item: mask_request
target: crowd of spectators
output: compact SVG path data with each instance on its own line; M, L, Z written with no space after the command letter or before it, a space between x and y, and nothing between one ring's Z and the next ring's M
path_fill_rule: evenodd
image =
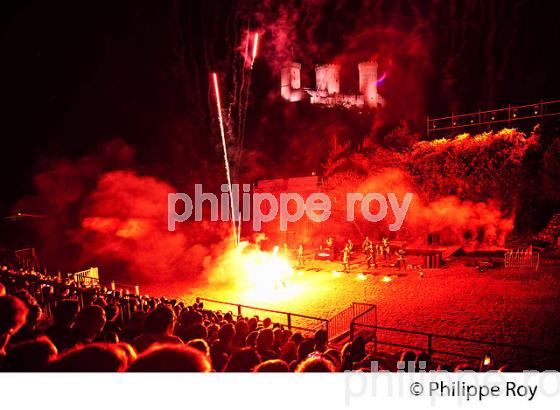
M340 346L330 344L325 330L320 329L311 334L295 332L267 318L237 316L231 312L211 311L198 301L190 305L176 299L132 295L126 292L109 290L104 287L78 284L70 277L10 269L4 266L0 268L0 371L53 371L72 372L76 371L185 372L337 372L350 370L371 371L373 361L379 370L429 370L434 368L425 352L404 352L400 362L368 351L366 341L360 336ZM440 370L453 370L441 365ZM465 365L461 370L471 369Z

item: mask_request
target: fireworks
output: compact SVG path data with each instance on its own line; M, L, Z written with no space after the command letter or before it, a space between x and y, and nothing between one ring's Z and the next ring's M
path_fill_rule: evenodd
M253 42L252 59L251 64L251 68L252 70L257 54L258 50L258 46L259 36L258 32L255 32Z
M301 283L294 283L293 280L296 275L287 256L279 252L279 247L275 246L271 252L260 249L259 245L244 241L234 247L230 246L217 265L213 269L214 288L222 284L235 293L239 299L247 303L266 303L274 301L289 300L301 293L303 289Z
M217 76L217 73L212 73L213 82L214 86L217 110L218 114L218 119L222 143L224 154L224 160L226 172L227 181L229 189L230 205L232 228L233 237L234 237L237 244L239 244L239 237L237 233L234 204L232 192L232 184L226 143L221 104L221 101Z

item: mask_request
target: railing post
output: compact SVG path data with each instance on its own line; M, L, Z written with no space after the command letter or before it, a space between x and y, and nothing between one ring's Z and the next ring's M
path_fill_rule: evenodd
M242 314L242 308L240 304L237 305L238 311L238 316L241 316Z
M451 114L451 121L452 137L454 133L455 123L454 115L452 112Z
M289 330L291 330L291 313L287 313L287 325Z
M432 356L432 334L429 334L428 337L428 356L431 360Z

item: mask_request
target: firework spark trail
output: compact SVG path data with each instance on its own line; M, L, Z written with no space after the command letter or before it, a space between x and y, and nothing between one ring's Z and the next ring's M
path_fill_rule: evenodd
M247 34L246 37L245 51L243 57L241 72L241 82L239 91L238 106L238 157L235 165L237 174L239 168L240 162L241 152L241 148L240 144L242 139L242 135L244 114L245 108L244 110L243 98L245 86L246 71L248 55L249 51L249 34ZM249 33L249 27L246 32Z
M253 66L254 62L257 56L258 48L258 42L259 36L258 32L255 32L253 39L252 58L250 68L247 74L247 84L245 88L245 95L243 95L243 88L241 91L240 100L240 104L242 107L242 118L240 118L241 130L239 136L239 156L240 158L243 147L245 134L246 119L249 101Z
M239 102L238 106L239 110L238 127L238 151L237 160L235 166L236 173L238 173L243 149L247 112L249 101L253 66L257 56L259 36L258 32L255 32L253 38L253 44L251 58L251 63L248 70L246 70L248 57L249 57L249 43L250 33L248 29L246 39L244 59L242 73L242 78L239 96ZM241 240L241 219L239 216L237 234L238 232L238 244Z
M251 70L253 67L253 65L257 55L258 47L259 36L258 32L255 32L254 37L253 44L252 59L251 66Z
M216 103L217 108L220 131L224 154L224 159L228 186L230 199L230 209L233 233L236 242L238 245L238 238L236 226L235 222L235 216L234 203L232 191L232 186L229 163L226 144L222 113L221 102L218 83L217 77L217 73L212 73L214 87L215 91Z

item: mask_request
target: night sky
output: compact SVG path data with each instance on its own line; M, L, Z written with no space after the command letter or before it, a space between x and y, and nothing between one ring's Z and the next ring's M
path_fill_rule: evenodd
M33 176L61 158L76 158L91 152L103 141L121 138L136 150L135 167L175 183L184 183L189 170L219 159L221 154L208 82L210 70L220 71L226 96L232 88L245 27L262 32L262 45L253 75L245 141L248 152L260 153L261 165L289 159L293 150L306 151L305 138L321 138L325 128L314 128L314 136L303 135L324 113L297 109L290 112L279 99L279 66L291 56L303 64L305 85L312 86L313 64L334 61L342 64L342 89L351 89L357 84L356 63L375 57L388 80L380 90L390 105L385 120L389 123L405 118L422 125L424 115L436 115L560 98L558 46L560 33L554 2L513 0L463 1L309 1L266 2L197 0L187 1L112 1L90 2L60 1L19 1L2 4L0 39L2 103L0 181L2 191L0 211L5 216L16 199L33 192ZM336 115L326 121L326 126L339 128L346 117ZM285 125L286 118L299 125Z

